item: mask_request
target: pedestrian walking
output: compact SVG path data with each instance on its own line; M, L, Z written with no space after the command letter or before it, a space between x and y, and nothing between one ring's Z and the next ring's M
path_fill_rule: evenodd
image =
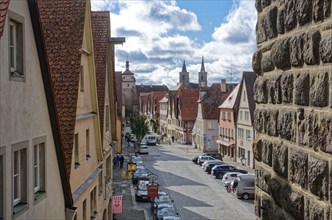
M124 158L123 154L122 156L121 154L120 161L120 168L123 168Z
M120 155L118 153L116 156L116 165L119 164L120 160Z

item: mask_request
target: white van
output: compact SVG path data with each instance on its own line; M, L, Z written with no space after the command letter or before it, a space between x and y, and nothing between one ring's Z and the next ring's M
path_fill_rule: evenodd
M157 141L157 136L152 134L151 135L147 135L146 138L146 144L149 145L156 145Z
M236 192L237 198L241 198L246 200L250 198L254 198L255 196L255 175L253 174L243 174L238 176L237 178L238 184L236 188Z

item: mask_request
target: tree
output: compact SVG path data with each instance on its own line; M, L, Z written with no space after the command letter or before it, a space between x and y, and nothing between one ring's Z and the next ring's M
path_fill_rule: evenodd
M138 141L139 144L143 138L147 133L148 135L149 130L148 125L148 121L145 115L135 115L137 116L132 116L130 119L130 126L133 133L135 134Z

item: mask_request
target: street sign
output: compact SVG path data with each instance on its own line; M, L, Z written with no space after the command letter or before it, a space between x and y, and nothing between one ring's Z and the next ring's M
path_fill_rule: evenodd
M158 184L156 183L150 183L147 185L147 189L148 193L147 196L153 200L154 200L154 198L158 196Z

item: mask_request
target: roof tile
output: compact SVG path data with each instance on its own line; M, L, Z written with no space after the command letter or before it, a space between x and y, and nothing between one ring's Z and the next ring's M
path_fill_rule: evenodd
M86 1L82 0L69 1L65 0L53 0L51 1L37 0L37 6L39 14L41 29L44 41L45 53L48 63L51 85L57 117L57 122L60 133L61 145L65 158L65 164L67 169L68 177L70 176L71 164L72 158L73 140L75 125L77 101L78 95L79 77L81 61L81 57L80 48L82 47Z
M8 10L10 0L0 0L0 38L2 37L4 29L6 17Z

